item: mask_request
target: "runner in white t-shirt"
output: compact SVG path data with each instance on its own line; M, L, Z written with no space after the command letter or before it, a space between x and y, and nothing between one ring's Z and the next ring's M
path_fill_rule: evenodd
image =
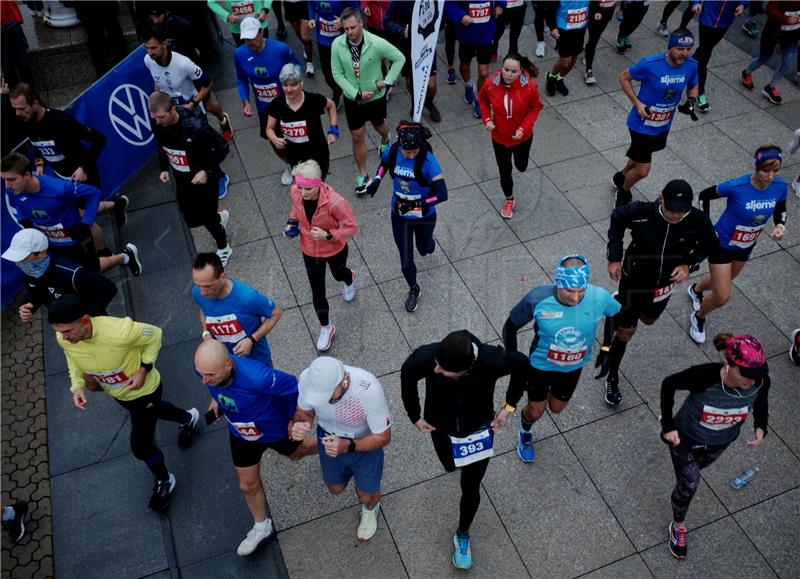
M316 359L300 375L298 400L293 422L289 426L292 440L301 440L309 434L315 414L317 418L317 433L320 442L317 446L324 480L331 494L339 494L347 488L350 478L354 478L356 492L362 505L361 517L357 535L362 542L370 539L376 531L381 496L380 487L383 468L383 449L391 440L391 420L381 384L375 376L363 369L345 365L335 358L322 356Z

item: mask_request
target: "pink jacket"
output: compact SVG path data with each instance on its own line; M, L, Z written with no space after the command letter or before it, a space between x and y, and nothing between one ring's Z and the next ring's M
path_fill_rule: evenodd
M307 219L303 203L303 199L298 187L294 185L291 189L292 208L290 218L297 220L299 224L301 249L303 253L311 257L329 257L338 253L345 247L348 238L356 234L358 229L352 208L347 200L324 182L320 188L317 208L310 223ZM330 231L333 236L332 240L316 240L311 237L310 231L313 226Z

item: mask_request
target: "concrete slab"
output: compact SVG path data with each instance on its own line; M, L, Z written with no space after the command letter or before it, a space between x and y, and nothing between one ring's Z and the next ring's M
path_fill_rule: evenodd
M279 182L280 174L286 166L275 154L268 141L260 136L258 126L237 130L235 135L237 150L248 179L252 179L276 174Z
M226 269L229 276L248 284L263 294L268 296L284 309L297 306L295 297L278 256L275 244L282 242L282 238L264 239L236 246L235 253L235 259L231 259Z
M595 148L600 151L620 146L629 142L630 138L625 122L629 108L618 105L609 95L598 95L591 98L558 106L559 114L581 133ZM579 86L587 87L582 82ZM592 90L588 86L586 90Z
M144 164L132 179L121 188L120 193L128 196L130 200L129 211L133 211L147 207L158 205L175 201L174 185L170 183L164 184L159 179L159 168L158 155L154 154Z
M236 135L236 131L247 128L259 126L259 119L256 111L254 95L251 87L249 90L250 96L249 100L254 113L249 117L245 117L242 111L242 101L238 93L238 89L236 86L222 90L214 90L214 97L231 118L231 123L234 130L234 138Z
M761 95L761 89L769 82L773 75L774 70L764 65L753 73L754 90L750 91L742 87L740 74L746 67L751 59L747 58L738 62L717 66L712 62L709 70L738 91L759 108L767 109L778 108ZM778 88L784 103L791 103L800 99L800 90L793 84L782 78L778 83Z
M545 108L538 117L534 132L531 159L540 167L595 152L590 143L576 130L553 108ZM556 134L560 136L556 141L548 136Z
M490 134L482 124L478 124L448 132L443 136L449 149L458 160L461 165L466 171L470 178L470 182L480 182L489 180L497 177L497 167L492 147Z
M184 312L193 312L195 307L191 294L191 278L189 263L160 270L150 274L146 273L130 280L131 301L134 305L132 316L136 321L149 323L159 326L164 332L161 345L168 345L199 337L200 332L197 318L193 315L184 315ZM156 286L160 291L156 292L152 291Z
M250 180L253 192L268 231L277 236L285 226L290 214L291 206L290 188L280 184L280 179L271 176Z
M231 144L229 153L221 165L222 170L229 176L229 185L232 184L240 183L247 180L247 175L239 153L239 148L236 144L235 140L236 132L233 140ZM218 125L212 124L213 127ZM212 123L216 123L216 121L212 121Z
M269 237L270 233L262 216L251 187L247 181L229 186L229 194L219 203L219 210L227 209L231 215L227 228L228 243L234 248L234 257L236 253L236 246ZM195 247L208 251L216 251L216 245L212 237L204 227L198 227L191 230Z
M617 169L615 164L610 162L600 153L594 152L587 155L548 165L542 169L544 173L553 184L565 195L590 186L604 186L612 190L612 177Z
M181 577L196 579L204 579L210 577L222 579L255 579L263 577L286 578L288 574L282 559L277 541L273 540L267 546L261 547L252 555L243 558L233 551L180 568Z
M761 311L788 337L797 326L797 321L800 317L800 304L794 297L798 295L798 285L800 281L800 264L785 252L782 251L753 260L734 281L734 285L741 290L748 299L757 303ZM779 270L786 284L781 292L763 292L763 280L768 279Z
M588 579L615 579L613 578L639 579L643 577L652 577L653 575L647 567L640 555L637 554L623 559L583 576Z
M703 178L710 182L718 182L733 177L727 167L747 167L747 163L751 162L752 153L748 153L713 125L697 127L691 127L671 134L667 145L676 155L693 169ZM704 154L707 150L715 150L715 155L713 159Z
M790 129L794 129L798 126L796 120L800 114L800 101L792 101L794 102L789 102L779 107L771 107L767 109L767 113Z
M193 249L187 237L185 228L176 203L167 204L129 212L128 221L125 227L125 241L135 244L139 250L143 273L151 273L183 263L192 258Z
M765 144L776 143L783 145L791 142L793 138L793 130L778 121L766 111L757 109L747 114L721 120L714 123L721 131L751 154L759 147ZM782 167L788 167L800 163L798 156L785 154L783 158ZM742 166L742 174L752 171L752 161L751 166ZM791 174L796 171L787 171Z

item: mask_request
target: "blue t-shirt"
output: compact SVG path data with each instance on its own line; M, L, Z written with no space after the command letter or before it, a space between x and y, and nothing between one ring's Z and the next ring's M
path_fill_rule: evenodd
M570 1L559 1L556 15L556 24L559 29L564 30L578 30L586 28L588 24L589 6L589 1L572 0Z
M310 19L316 21L316 37L318 45L331 46L333 40L345 32L342 27L335 31L334 25L336 18L340 16L341 12L348 7L352 7L359 10L361 9L360 2L349 0L308 0L308 10Z
M243 102L249 100L249 85L252 84L254 93L256 97L256 106L259 113L266 113L270 102L283 93L282 86L279 80L279 75L283 66L290 63L301 65L299 61L289 46L282 42L270 39L265 39L265 47L258 53L254 52L245 44L235 50L234 57L237 79L238 94Z
M72 238L68 230L81 222L89 226L94 222L101 197L101 191L92 186L55 177L39 176L40 190L35 193L23 193L16 195L7 190L10 205L17 211L17 221L28 220L48 237L49 242L52 246L63 247L73 245L79 241ZM82 217L78 208L86 209Z
M206 318L206 326L216 340L223 342L231 353L235 344L254 332L262 325L262 318L271 318L275 307L273 300L261 294L253 288L230 277L233 287L229 295L221 299L210 299L203 297L195 285L192 289L192 295ZM268 366L272 366L271 350L266 335L252 349L249 358L255 359Z
M236 437L251 441L266 443L279 441L288 437L287 424L294 414L298 395L298 382L295 376L271 368L255 360L235 356L231 357L233 364L233 374L229 380L216 386L208 385L209 391L227 420L230 431Z
M717 186L719 196L727 199L726 207L715 226L721 247L738 251L751 249L764 228L769 218L773 215L777 202L787 200L788 185L782 178L775 178L765 190L759 190L752 186L750 173L722 183Z
M698 63L692 57L676 68L669 64L665 52L645 57L628 69L632 78L641 82L638 94L639 100L651 109L651 117L646 120L641 118L636 111L636 107L632 107L627 120L627 127L636 132L649 135L658 135L670 129L676 109L685 88L698 86Z
M521 327L534 319L534 329L535 335L530 348L530 361L532 366L542 371L570 372L582 368L591 358L591 352L597 324L605 316L612 316L620 311L621 306L605 289L592 285L588 285L583 299L572 307L561 303L557 300L555 284L546 284L533 289L511 310L510 319L516 326Z
M395 212L396 202L398 198L410 200L428 199L434 195L430 185L434 177L443 173L441 167L431 150L427 151L425 160L422 165L421 170L422 177L430 184L426 186L417 182L415 178L414 166L417 159L405 159L402 154L401 148L398 146L396 155L395 176L393 180L393 191L390 203L391 210ZM399 217L405 219L420 219L436 213L435 205L430 205L413 210ZM383 163L388 163L391 147L384 150L382 158ZM421 149L418 154L423 154Z

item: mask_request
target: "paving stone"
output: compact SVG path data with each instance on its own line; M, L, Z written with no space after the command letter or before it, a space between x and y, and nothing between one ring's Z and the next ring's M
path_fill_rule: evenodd
M275 244L281 242L282 238L264 239L236 246L235 252L226 269L229 276L245 283L272 299L283 309L290 308L297 305L295 297L278 256Z
M800 304L796 298L800 281L800 264L784 252L777 252L751 261L738 277L734 280L734 284L750 300L758 303L760 309L786 336L790 336L800 318ZM776 292L763 292L763 280L771 278L775 272L780 272L785 284L782 291Z
M225 199L219 202L219 210L227 209L230 213L230 218L227 228L228 242L234 249L234 255L236 255L236 246L269 237L270 233L262 217L257 203L249 183L244 182L229 186L229 192ZM198 227L191 230L195 245L199 250L216 251L216 245L210 233L203 227Z
M645 564L640 555L636 554L613 563L590 573L584 576L588 579L619 578L639 579L643 577L652 577L652 574Z
M531 158L539 167L595 152L591 144L576 130L553 108L546 108L539 115L534 132ZM556 141L548 136L556 134L560 136Z
M125 241L135 244L139 250L143 273L151 273L183 263L192 258L192 250L176 203L170 203L165 205L129 212L128 221L125 227Z
M171 267L151 273L144 273L140 276L129 281L131 299L135 306L132 312L133 319L159 326L164 332L162 340L164 346L199 336L199 325L195 316L182 314L191 311L195 307L191 294L191 271L189 263ZM156 293L152 288L160 288Z
M574 127L598 150L610 149L628 143L630 139L625 120L628 113L628 109L619 105L610 97L606 95L599 95L592 98L557 106L559 113L564 118ZM587 86L583 83L577 86ZM586 90L591 90L588 86Z
M474 182L486 181L497 177L497 167L489 133L483 125L479 124L448 132L445 136L447 146L452 152ZM437 149L433 149L436 154ZM447 173L444 178L448 178Z
M275 154L267 140L260 137L258 126L237 130L235 134L236 147L248 179L252 179L277 174L278 178L286 166Z

